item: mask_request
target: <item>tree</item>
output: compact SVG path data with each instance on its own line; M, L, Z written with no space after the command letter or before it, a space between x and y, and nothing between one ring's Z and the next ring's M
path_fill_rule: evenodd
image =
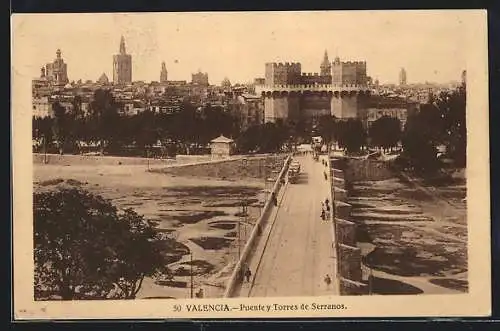
M436 101L436 107L439 109L443 123L443 127L442 132L444 133L443 142L447 147L449 156L453 158L458 167L465 167L466 163L467 129L466 131L466 92L465 87L461 87L451 93L442 93Z
M261 126L256 125L248 127L245 131L244 130L236 140L236 145L239 153L243 153L243 154L251 152L257 150L259 146L259 142L258 138L260 134Z
M103 299L108 297L115 291L118 298L134 298L140 288L144 277L165 270L164 258L157 246L158 238L151 223L131 210L120 212L109 202L100 197L79 189L71 188L64 188L59 190L34 194L34 246L35 268L35 297L39 299L48 296L55 295L64 300L82 299Z
M227 137L232 137L236 135L235 129L236 123L236 119L231 116L229 112L225 112L223 108L218 106L214 107L210 105L206 105L202 110L201 125L201 142L205 144L209 143L212 139L222 134Z
M66 146L72 142L74 142L74 135L72 131L73 123L72 116L59 102L55 102L52 106L54 117L52 124L53 136L56 140L59 151L62 154L64 151Z
M401 125L400 121L396 118L391 117L387 116L382 116L382 117L373 122L372 126L370 127L369 134L373 145L386 149L396 147L401 138Z
M335 116L329 115L326 115L319 117L318 122L317 129L327 147L327 150L330 151L330 147L332 142L337 139L337 124Z
M137 146L142 150L146 149L150 147L156 143L159 137L159 131L158 124L156 121L156 117L154 113L150 111L145 111L137 115L132 118L133 127L131 132L135 141Z
M91 141L99 142L102 149L117 142L120 131L120 116L118 112L119 107L114 98L110 90L99 89L94 92L94 98L90 105L90 110L91 110L88 123L89 137Z
M344 121L338 121L338 140L340 147L344 148L350 153L354 153L359 151L361 147L365 144L367 135L362 123L359 119L351 119L351 118Z
M436 146L442 141L442 119L436 108L431 105L425 105L419 112L408 117L402 139L403 149L403 157L407 159L410 166L418 173L424 175L429 175L434 173L438 170L440 165L437 156L437 151Z

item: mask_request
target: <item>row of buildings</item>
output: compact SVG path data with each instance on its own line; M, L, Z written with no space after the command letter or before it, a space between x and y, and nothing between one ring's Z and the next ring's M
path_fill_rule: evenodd
M43 93L44 88L47 90L57 89L57 87L66 86L71 83L68 77L68 65L62 57L62 53L59 48L56 52L56 59L42 67L40 77L33 81L33 91L38 91ZM132 55L127 53L124 36L122 36L120 42L118 54L113 55L113 78L111 82L104 72L96 82L104 85L125 86L130 86L133 84L132 61ZM209 86L208 74L199 71L192 74L191 84L202 86ZM168 72L164 61L162 62L159 77L159 82L164 84L168 83Z
M122 37L118 54L113 57L113 84L104 73L96 82L84 82L80 81L69 83L67 72L67 65L62 58L60 50L56 52L57 58L51 63L42 68L41 76L33 81L33 115L38 117L51 116L53 102L58 102L71 112L76 97L83 112L88 112L95 90L104 88L111 90L124 115L134 115L144 111L152 111L158 113L170 113L179 111L182 103L187 101L197 106L208 104L220 106L238 118L243 129L251 125L290 119L313 120L323 115L333 115L339 119L360 118L367 128L376 120L382 116L396 117L404 124L409 113L418 110L420 104L428 102L432 96L450 88L431 84L408 85L406 81L406 71L401 70L399 86L381 85L367 75L367 65L365 61L341 61L338 56L330 63L326 50L320 64L318 73L304 73L300 63L265 63L264 78L256 78L253 84L241 85L232 85L226 77L220 86L209 85L208 74L200 72L193 74L191 82L181 81L169 81L166 65L162 63L158 81L149 83L138 81L132 82L132 56L126 52L125 41Z

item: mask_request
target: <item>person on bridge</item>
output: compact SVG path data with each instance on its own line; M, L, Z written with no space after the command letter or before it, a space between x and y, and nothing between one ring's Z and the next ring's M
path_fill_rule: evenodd
M326 283L327 288L329 288L332 281L329 275L327 273L324 279L325 285Z
M271 198L273 202L273 203L276 207L278 205L277 198L275 192L272 192Z

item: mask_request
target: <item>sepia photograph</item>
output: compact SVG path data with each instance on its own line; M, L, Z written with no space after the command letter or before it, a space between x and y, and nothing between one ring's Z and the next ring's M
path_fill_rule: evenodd
M296 317L488 315L490 308L489 166L486 13L482 11L368 11L82 14L12 15L12 99L14 217L14 305L17 318L169 318Z

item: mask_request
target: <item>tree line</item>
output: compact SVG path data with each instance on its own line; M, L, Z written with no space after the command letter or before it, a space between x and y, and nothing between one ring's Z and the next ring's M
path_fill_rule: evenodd
M351 155L369 147L378 147L386 151L402 145L403 153L402 159L406 165L419 171L430 171L439 167L439 162L436 155L438 146L445 146L449 156L458 167L465 166L466 155L465 88L460 88L451 92L444 92L426 104L422 104L419 111L408 115L405 126L396 118L383 116L372 123L367 129L359 118L339 119L329 115L322 116L311 121L300 119L277 120L273 123L257 124L243 128L236 115L219 106L206 105L198 108L189 102L183 102L179 111L172 113L155 113L151 111L145 111L132 116L125 115L120 112L120 106L114 99L109 90L97 90L91 103L89 113L84 115L81 108L81 101L76 96L70 113L57 101L53 106L54 118L33 118L33 138L47 142L50 147L62 153L74 153L81 150L77 143L82 141L100 146L101 150L113 154L118 154L131 146L145 156L154 144L160 141L168 154L195 154L199 152L205 152L210 140L222 134L235 140L238 153L266 153L292 149L294 145L310 141L311 136L320 134L328 148L334 143Z
M466 91L464 86L453 91L440 93L436 98L432 98L428 103L421 105L418 111L409 113L404 128L398 119L387 116L383 116L374 121L369 129L365 129L360 119L353 119L341 120L331 116L324 116L319 119L316 129L328 147L335 142L348 153L356 153L367 147L377 147L386 151L398 146L402 146L402 152L398 160L398 165L422 174L432 174L443 167L443 162L438 156L438 147L444 147L446 151L446 156L453 167L462 168L466 166L466 148L467 142L466 119Z

